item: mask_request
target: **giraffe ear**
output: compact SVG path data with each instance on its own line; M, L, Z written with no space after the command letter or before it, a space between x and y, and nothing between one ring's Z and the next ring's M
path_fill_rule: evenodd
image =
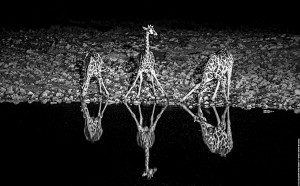
M147 28L145 27L141 27L145 30L147 30Z

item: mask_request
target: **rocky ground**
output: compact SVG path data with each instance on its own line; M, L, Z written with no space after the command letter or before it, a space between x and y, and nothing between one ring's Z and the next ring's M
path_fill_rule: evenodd
M0 62L0 102L27 102L58 103L65 102L69 103L80 101L81 88L83 81L83 63L86 52L95 50L100 53L105 64L103 76L105 84L110 94L109 101L117 103L122 101L136 75L137 69L138 53L145 48L143 25L118 26L106 27L104 23L99 23L100 27L89 27L71 26L63 27L54 25L49 28L31 30L27 29L10 31L2 28L0 46L1 55ZM174 29L154 23L154 27L159 36L150 38L151 49L156 57L156 70L158 78L167 93L171 104L175 104L195 86L201 79L201 71L210 54L216 51L220 48L225 47L233 54L234 60L230 96L232 104L244 108L260 107L265 108L288 109L300 109L300 36L283 32L275 32L264 30L197 28L199 29ZM150 101L154 99L149 83L144 83L141 100L136 99L137 88L127 97L131 101ZM91 82L88 97L91 101L97 100L99 96L97 80ZM213 104L222 105L225 101L221 93ZM211 93L206 93L204 97L205 104L210 104ZM190 104L196 103L197 93L186 101ZM160 94L157 101L165 101L164 97ZM212 91L215 84L211 84Z

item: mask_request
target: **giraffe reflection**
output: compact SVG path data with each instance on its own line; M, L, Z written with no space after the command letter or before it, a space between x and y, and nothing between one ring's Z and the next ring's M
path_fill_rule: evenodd
M96 141L98 141L101 137L103 133L102 124L102 120L104 112L108 104L107 100L102 111L102 101L100 98L99 106L99 110L97 116L98 117L91 117L86 103L83 99L83 101L81 101L82 110L85 121L84 134L87 140L93 143Z
M221 121L219 115L215 107L216 106L212 106L213 109L217 120L217 126L215 126L207 122L207 120L204 116L200 105L198 107L198 111L197 115L196 115L189 110L184 104L180 104L184 110L186 110L194 119L194 123L195 121L199 123L200 123L202 134L203 139L205 143L208 147L212 153L217 153L224 157L232 150L233 146L230 117L229 110L229 105L227 105L221 117ZM226 119L227 116L227 121Z
M166 109L168 105L167 104L163 107L161 111L157 116L155 122L154 119L154 115L156 104L157 103L154 104L150 120L150 127L146 126L143 125L143 118L140 103L138 106L140 118L139 121L134 113L125 101L124 103L131 114L136 123L138 131L137 132L137 142L139 146L145 150L145 170L142 176L147 176L148 179L151 179L156 171L157 171L157 168L149 168L149 161L150 155L149 151L150 149L153 145L155 140L155 136L154 132L158 121L163 113Z

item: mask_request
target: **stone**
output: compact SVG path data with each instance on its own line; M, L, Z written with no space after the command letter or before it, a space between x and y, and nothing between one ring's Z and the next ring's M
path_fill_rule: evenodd
M300 95L300 89L295 89L294 94L296 95Z
M161 74L165 76L166 75L168 74L168 71L164 69L161 73Z
M57 92L56 95L56 97L62 97L64 94L60 92Z
M13 93L13 88L11 86L6 90L6 94L13 94L14 92Z
M3 87L1 87L0 90L0 92L5 92L7 90Z
M24 95L26 94L26 90L22 88L20 88L20 93Z
M49 93L51 92L49 90L45 90L41 95L41 97L47 97L48 96L48 92Z

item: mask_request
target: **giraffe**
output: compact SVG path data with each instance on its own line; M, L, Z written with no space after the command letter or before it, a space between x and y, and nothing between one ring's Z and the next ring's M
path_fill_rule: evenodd
M101 137L103 133L102 124L102 120L104 112L108 104L108 101L106 101L105 105L102 111L102 108L101 110L102 104L102 100L100 100L99 104L99 108L98 112L97 117L90 117L89 111L87 105L83 99L81 102L81 106L83 114L85 121L84 133L87 140L92 142L93 144L96 140L97 142Z
M146 175L147 179L151 179L156 171L157 171L157 168L149 168L150 149L153 145L155 140L155 136L154 132L158 121L163 113L166 109L168 105L168 104L165 105L161 111L157 116L155 122L154 119L154 115L156 104L157 103L154 104L150 121L151 122L150 127L146 126L143 126L143 118L141 110L140 103L138 106L140 118L139 122L134 112L131 109L125 101L124 103L125 105L131 114L136 123L137 129L138 129L137 134L137 138L136 138L138 146L139 146L144 149L145 153L145 170L142 175L144 177Z
M153 52L150 51L149 40L149 35L152 35L157 36L157 32L154 29L152 25L148 25L148 27L143 27L143 28L146 32L146 47L145 51L143 51L140 57L139 64L139 68L137 76L134 82L129 90L125 96L125 98L126 98L136 84L138 79L140 79L139 89L138 92L137 97L139 97L143 79L143 73L145 73L151 77L152 87L155 95L156 95L155 90L153 79L154 78L157 84L160 91L165 95L167 95L166 94L162 86L158 80L154 69L155 60Z
M221 121L220 119L216 109L215 106L212 106L213 109L217 120L217 126L213 126L212 124L208 123L206 118L203 115L200 105L198 105L198 114L196 115L191 112L184 104L180 104L183 108L185 110L194 118L194 122L198 122L200 124L201 128L202 135L204 142L210 150L213 153L217 153L224 157L232 150L233 146L230 117L229 112L229 105L227 105L221 117ZM227 117L227 122L226 119L226 115ZM226 127L227 125L227 129L226 131Z
M215 54L211 54L207 63L204 68L203 76L202 77L202 81L195 86L185 97L180 100L183 101L189 97L194 91L200 87L201 87L199 94L200 99L201 98L204 91L206 91L207 87L206 88L207 83L215 79L217 79L217 85L215 89L214 93L212 97L212 101L214 101L218 90L221 82L221 84L223 88L223 93L225 97L226 102L228 103L229 101L229 92L231 80L232 68L234 60L233 61L232 53L228 52L226 48L225 48L218 50ZM227 96L226 93L226 89L227 88ZM226 83L227 83L227 87L226 87Z
M90 80L94 75L98 80L100 92L100 93L102 92L101 87L101 85L103 85L106 95L109 96L109 94L104 84L101 73L102 69L102 66L104 63L99 53L93 53L90 57L90 59L88 63L87 62L85 70L86 76L85 81L82 88L83 89L82 93L82 97L86 97L85 96L87 93L90 81ZM88 52L85 57L85 60L88 55Z

